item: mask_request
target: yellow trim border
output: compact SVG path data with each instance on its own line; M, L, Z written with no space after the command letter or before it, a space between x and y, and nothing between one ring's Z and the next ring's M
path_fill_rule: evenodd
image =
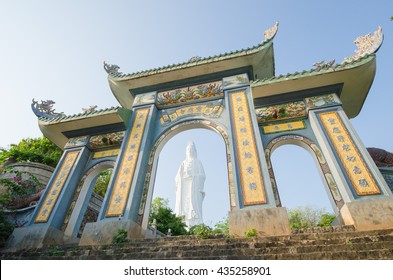
M254 133L251 120L249 107L245 90L241 91L230 93L231 108L233 120L235 140L236 140L236 149L243 196L244 205L249 205L262 204L266 203L266 194L265 194L261 171L259 157L257 151Z
M366 195L381 194L380 190L377 185L367 166L352 139L348 131L342 122L337 112L328 112L319 114L320 119L339 158L355 190L356 194L360 196Z
M288 122L276 124L268 125L262 127L264 135L265 134L270 134L282 132L297 130L304 129L306 128L306 125L304 121L303 120L299 120L299 121Z
M65 158L62 163L60 168L42 204L35 219L34 223L45 223L47 222L58 199L68 177L71 170L75 163L80 151L73 151L67 153Z
M105 217L114 217L123 216L126 204L131 187L131 185L138 157L142 139L150 109L148 108L145 108L136 110L134 121L131 131L126 144L124 147L125 151L121 160L116 179L114 184L113 189L106 212Z

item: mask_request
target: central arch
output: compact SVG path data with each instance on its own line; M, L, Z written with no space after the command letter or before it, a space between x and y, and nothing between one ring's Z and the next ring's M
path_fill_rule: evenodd
M220 125L210 120L194 120L190 121L185 121L175 125L162 133L156 141L149 155L149 157L143 192L138 214L138 222L143 228L147 228L151 202L154 190L155 179L158 165L159 156L166 143L176 135L187 130L199 128L207 129L217 133L221 136L225 144L227 167L228 187L230 206L231 209L237 208L236 207L235 188L232 173L232 160L230 152L228 135Z
M266 160L268 167L269 174L273 189L277 208L282 206L272 165L271 158L272 153L278 148L284 145L292 144L303 148L310 153L314 160L320 172L324 185L328 190L330 201L335 204L332 207L337 215L339 210L344 204L344 202L325 157L320 149L313 141L306 137L297 135L290 134L278 137L274 139L266 146L265 153Z

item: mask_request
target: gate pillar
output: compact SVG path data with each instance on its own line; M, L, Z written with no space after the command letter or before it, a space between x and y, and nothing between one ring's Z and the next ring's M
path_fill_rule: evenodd
M230 233L239 236L244 236L245 232L251 229L256 229L259 235L285 235L290 233L290 230L286 208L276 208L274 195L267 167L266 160L264 156L262 142L259 133L258 126L251 94L248 88L226 92L230 110L233 142L238 181L239 207L230 211L228 220Z
M74 193L85 166L90 156L91 152L86 146L87 136L79 139L71 139L66 146L63 154L33 214L29 224L26 227L16 228L7 242L6 246L6 250L16 251L22 248L39 248L45 245L71 243L78 243L78 239L65 235L61 228Z
M158 112L154 104L149 106L134 107L132 111L132 116L123 142L120 151L104 201L97 222L93 223L86 223L79 245L106 244L111 243L113 236L117 233L119 229L126 229L128 238L146 238L146 231L138 222L138 212L143 190L144 176L146 172L147 163L152 144L152 139L148 136L152 133L153 127L152 121Z
M345 225L354 225L357 230L369 230L393 228L393 197L391 192L380 172L373 161L367 150L356 133L344 111L339 106L328 109L311 111L309 116L316 135L321 144L322 150L326 157L335 168L335 177L344 200L344 204L339 210Z

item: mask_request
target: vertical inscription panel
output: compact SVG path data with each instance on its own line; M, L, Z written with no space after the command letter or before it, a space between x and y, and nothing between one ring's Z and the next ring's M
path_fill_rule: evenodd
M75 162L79 154L79 151L71 151L73 152L68 152L50 188L47 194L43 203L42 203L34 222L37 223L46 223L48 220L55 204L62 190L64 185Z
M266 203L266 197L261 173L259 157L258 156L255 139L254 132L252 125L248 103L246 95L246 91L241 91L230 93L231 108L236 146L237 158L241 184L244 203L244 205L253 205Z
M150 108L145 108L137 110L132 128L129 137L125 146L124 145L125 152L123 155L114 185L105 217L109 217L121 216L123 215L130 189L138 157L142 139Z
M319 115L320 119L335 150L354 188L357 195L363 195L380 194L380 191L373 177L354 143L352 138L341 120L337 112L320 113Z

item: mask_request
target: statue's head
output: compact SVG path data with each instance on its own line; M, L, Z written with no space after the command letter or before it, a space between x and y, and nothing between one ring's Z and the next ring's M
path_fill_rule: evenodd
M186 149L186 160L196 159L197 157L197 153L196 148L194 142L193 143L192 141L188 143Z

